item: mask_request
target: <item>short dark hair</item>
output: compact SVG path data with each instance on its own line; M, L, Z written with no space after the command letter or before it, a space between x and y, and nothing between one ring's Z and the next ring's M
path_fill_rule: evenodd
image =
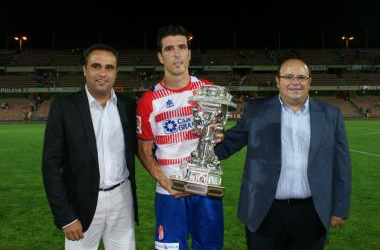
M293 58L287 58L282 61L279 65L278 69L277 70L277 76L280 76L280 71L283 65L289 61L292 60L297 60L305 64L307 68L309 73L309 78L311 75L311 70L309 66L305 61L301 59L296 57L291 57Z
M111 46L107 44L103 44L99 43L100 44L95 44L89 47L83 52L82 65L85 66L86 66L88 62L88 58L91 53L96 50L106 51L110 52L115 56L116 60L116 65L118 68L119 60L119 56L117 50Z
M175 35L186 36L187 46L190 50L191 46L191 43L189 39L188 38L189 33L186 28L182 27L184 26L169 24L171 25L169 25L162 27L158 30L157 39L157 51L159 51L159 53L162 49L162 39L168 36L177 36Z

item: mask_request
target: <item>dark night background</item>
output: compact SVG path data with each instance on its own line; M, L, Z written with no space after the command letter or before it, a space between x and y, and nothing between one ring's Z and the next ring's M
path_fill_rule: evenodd
M0 49L18 49L18 43L12 39L16 35L27 35L30 39L22 45L26 49L69 49L86 47L97 42L109 43L119 49L154 49L156 32L160 26L171 23L185 25L194 36L193 49L246 49L267 48L274 49L323 48L345 48L345 43L339 38L343 35L352 35L356 38L348 45L353 48L380 48L380 3L376 1L252 1L210 1L206 4L205 0L201 2L194 1L180 2L159 1L154 3L142 2L115 2L111 1L99 2L48 2L44 4L38 4L28 1L15 2L13 7L1 7Z

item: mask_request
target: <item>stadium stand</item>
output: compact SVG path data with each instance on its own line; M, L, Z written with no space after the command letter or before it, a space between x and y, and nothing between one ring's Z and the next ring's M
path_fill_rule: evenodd
M35 121L46 121L48 114L51 102L50 100L46 100L45 102L44 100L36 111L32 113L32 119Z
M316 97L321 100L337 107L340 108L341 111L343 116L345 117L352 118L361 118L362 116L361 112L358 109L358 108L349 101L339 98L327 96L321 97Z
M289 57L298 57L303 59L311 65L312 71L312 93L327 102L339 107L345 117L354 118L380 118L380 49L353 49L349 50L339 49L320 49L274 50L267 48L263 49L239 50L196 50L192 50L192 62L190 68L191 74L227 87L238 99L240 107L233 115L238 118L244 106L244 102L240 102L239 96L259 96L272 95L277 92L275 77L278 63ZM82 48L76 48L71 50L25 50L21 52L13 50L0 50L0 101L9 105L7 109L1 109L0 116L0 121L22 121L24 109L30 108L30 102L35 100L36 93L47 93L44 101L33 110L32 119L42 121L47 117L50 101L48 97L78 90L86 82L80 67ZM120 64L118 78L115 85L118 91L134 92L137 97L144 91L161 79L163 70L158 60L154 50L119 50Z
M1 121L10 122L22 121L24 118L26 113L30 111L30 102L28 99L22 98L5 98L0 101L8 104L8 108L4 109L0 109L0 117Z

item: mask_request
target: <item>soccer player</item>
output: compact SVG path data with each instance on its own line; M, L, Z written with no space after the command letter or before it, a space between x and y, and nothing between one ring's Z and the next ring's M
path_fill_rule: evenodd
M199 137L191 132L194 126L191 103L187 99L193 95L194 91L212 83L190 76L188 68L191 56L190 42L187 37L187 31L181 26L170 25L161 28L158 32L157 42L158 48L158 58L164 68L164 78L144 94L138 103L137 112L137 122L138 150L141 161L147 170L157 182L155 206L156 218L155 249L188 249L187 241L190 234L192 238L192 248L200 250L211 250L223 249L223 212L221 199L189 194L172 189L169 177L178 173L180 163L185 160L189 161L191 152L196 149Z

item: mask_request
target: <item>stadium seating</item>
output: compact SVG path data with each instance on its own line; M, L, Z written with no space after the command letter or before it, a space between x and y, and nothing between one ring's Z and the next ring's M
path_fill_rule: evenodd
M242 94L246 91L251 94L260 95L265 91L275 93L277 92L275 79L277 65L284 59L290 57L300 57L310 64L313 69L312 76L312 87L318 95L324 91L336 92L343 91L359 92L361 96L352 95L350 100L332 97L318 97L331 104L340 107L345 117L357 118L362 117L380 117L380 97L362 96L367 91L380 91L380 75L377 71L377 64L380 64L380 49L354 49L350 50L338 49L292 49L274 50L266 48L265 49L227 50L218 49L212 50L205 50L193 49L190 72L200 78L204 78L217 84L225 86L237 94ZM9 109L3 109L0 113L0 120L22 120L23 106L29 107L24 98L13 99L13 93L32 93L27 89L36 91L40 88L79 88L86 82L80 67L82 48L76 48L71 50L23 50L22 52L9 50L0 50L0 100L9 99L10 103ZM132 91L140 94L150 86L158 82L163 74L161 65L157 58L157 52L153 50L119 50L120 68L116 84L118 91ZM46 119L50 102L49 100L43 102L33 114L33 119L38 120ZM234 117L240 116L237 112Z

